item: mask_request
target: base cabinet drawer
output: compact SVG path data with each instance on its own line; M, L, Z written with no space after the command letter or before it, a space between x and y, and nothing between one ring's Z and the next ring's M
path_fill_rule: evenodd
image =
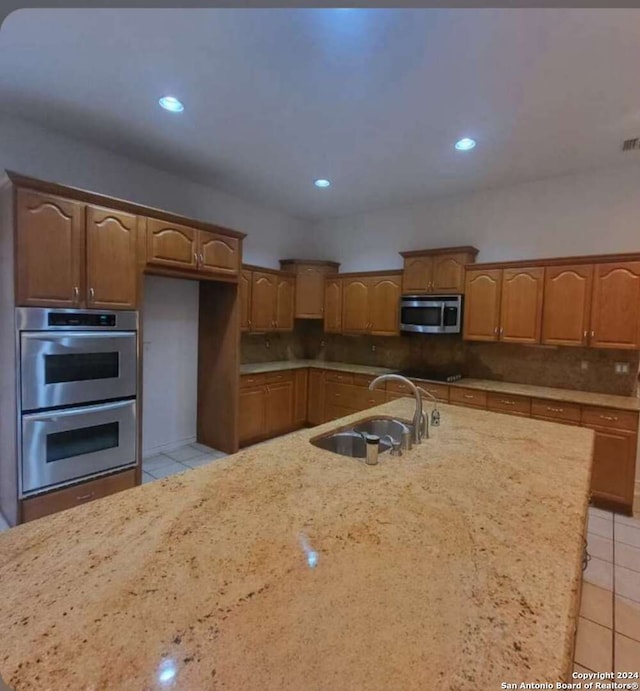
M449 386L445 384L441 384L417 380L410 380L417 386L432 394L439 402L449 402ZM399 397L413 397L413 394L409 387L402 383L397 381L387 381L386 391ZM427 396L424 400L430 400Z
M529 416L531 411L531 401L528 397L490 392L487 397L487 408L492 411L524 416Z
M135 469L125 471L93 480L45 494L22 500L22 522L26 522L86 503L135 486Z
M580 405L573 403L568 403L550 400L540 399L532 399L531 404L531 416L535 418L567 424L579 425L581 418L581 409Z
M636 412L597 407L585 406L582 410L582 426L596 426L630 431L635 432L638 426L638 415Z
M485 409L487 406L487 392L478 390L462 388L463 387L450 387L450 402L455 404Z

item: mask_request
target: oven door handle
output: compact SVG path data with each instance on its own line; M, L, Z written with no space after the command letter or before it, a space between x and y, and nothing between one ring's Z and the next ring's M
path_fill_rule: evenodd
M126 399L126 400L87 406L68 408L70 409L54 410L21 415L24 421L35 422L43 421L48 422L52 422L59 418L76 417L79 415L87 413L102 413L121 409L135 405L135 398Z

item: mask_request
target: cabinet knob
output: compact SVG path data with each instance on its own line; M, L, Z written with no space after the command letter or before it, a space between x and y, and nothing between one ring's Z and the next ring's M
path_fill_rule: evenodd
M196 266L198 266L199 262L198 253L194 251L193 253L194 259Z
M199 260L200 266L203 266L204 264L204 256L201 252L199 255Z
M494 334L497 335L499 331L498 327L495 327L494 330Z
M499 332L501 336L502 336L504 332L504 328L502 327L501 326Z
M94 300L95 295L95 291L94 288L89 288L89 298L92 303Z
M77 303L79 300L79 288L78 286L74 286L73 289L73 301Z

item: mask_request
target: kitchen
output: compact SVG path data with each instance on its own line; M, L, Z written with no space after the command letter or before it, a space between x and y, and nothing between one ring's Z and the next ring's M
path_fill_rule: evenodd
M329 674L335 688L425 688L425 670L437 670L445 688L498 688L500 679L555 681L583 671L637 671L640 645L640 552L637 383L640 343L639 151L634 142L632 63L638 49L631 37L638 12L448 11L299 10L295 11L33 11L11 14L0 31L6 105L0 132L0 164L7 173L2 190L0 507L11 528L0 535L7 654L0 675L11 687L32 688L45 673L55 688L177 686L205 689L213 676L227 688L299 688L306 672L316 686ZM291 77L290 108L281 111L293 138L322 128L327 94L342 95L345 84L296 42L296 29L334 47L359 91L340 105L345 122L355 123L365 103L377 104L367 125L381 138L349 141L349 126L320 138L315 162L302 162L284 144L274 151L269 119L252 114L278 105L274 73ZM122 85L138 119L119 108L107 74L118 62L92 53L77 62L72 43L53 39L32 52L34 38L68 32L108 45L107 35L125 39L182 100L156 104L168 86L154 82L151 114L140 93L144 69ZM483 99L456 93L451 104L432 106L432 121L452 120L447 142L417 115L421 80L442 91L476 55L488 74L501 49L519 61L495 95L490 129ZM160 51L141 45L153 30L197 51L214 43L236 72L215 74L218 92L233 94L223 110ZM106 658L90 665L72 660L79 647L122 655L127 640L115 641L113 625L139 639L144 616L155 624L125 671L114 674ZM467 58L434 75L426 67L446 50L441 38L474 26ZM253 146L255 176L213 184L215 164L234 154L238 168ZM560 109L568 78L585 113L570 145L559 140L576 113ZM386 118L415 136L427 127L419 162L398 138L384 138ZM65 426L78 405L86 416L117 404L128 414ZM529 62L543 39L558 71L548 78ZM313 95L299 79L294 54L320 87L312 114L302 106ZM403 65L415 89L366 76ZM522 134L500 143L495 128L517 112ZM373 626L390 646L388 663L366 647ZM583 66L604 52L617 83ZM318 657L311 669L295 664L307 635ZM356 432L366 422L385 430L368 460L370 434ZM522 567L528 552L555 575L553 580ZM198 145L198 128L215 139L219 160ZM181 620L163 624L158 615L181 599ZM71 375L61 360L85 337ZM351 626L357 638L335 649L330 640ZM522 109L520 83L531 85L528 106L548 127ZM68 672L57 669L52 644L64 651ZM275 90L233 90L248 79ZM213 586L204 582L211 562L221 566ZM381 164L385 154L399 157L393 175ZM67 559L55 557L64 543L77 546ZM613 115L592 94L609 93ZM376 377L405 372L410 384ZM68 631L51 630L60 617L70 617ZM318 588L318 621L307 603ZM433 45L421 46L421 30L433 31ZM394 111L385 88L405 100ZM373 50L382 37L390 41L387 55ZM473 562L475 578L464 576L464 558ZM491 604L505 607L495 628ZM269 178L278 165L285 189ZM452 669L462 655L469 675ZM107 114L124 127L105 129ZM366 609L367 597L379 605L375 615ZM25 568L35 557L45 571ZM214 132L204 113L216 113Z

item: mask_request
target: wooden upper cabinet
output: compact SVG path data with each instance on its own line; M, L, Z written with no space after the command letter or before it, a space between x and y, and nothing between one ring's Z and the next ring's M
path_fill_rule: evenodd
M276 274L257 271L252 272L251 295L251 330L256 331L272 331L275 327L276 296L277 288L277 278Z
M147 221L147 262L179 270L187 269L192 270L198 269L198 233L196 229L181 225L169 223L150 217Z
M401 294L402 275L398 274L397 276L384 276L371 278L369 288L369 332L374 335L381 335L386 336L399 334L399 305Z
M282 331L289 331L293 330L294 322L294 307L295 285L294 278L289 276L277 276L274 324L275 330Z
M594 271L591 316L590 345L596 347L627 349L636 349L640 347L640 261L597 264Z
M404 264L404 269L402 281L402 292L407 293L424 293L430 290L433 277L433 258L430 256L418 256L414 257L406 257Z
M525 268L503 269L500 329L500 340L505 342L528 343L540 343L544 281L544 267L527 267Z
M239 299L240 303L240 327L241 331L249 331L251 327L251 288L252 276L251 271L246 270L242 270L239 277L238 286Z
M295 318L304 319L322 319L324 315L324 299L325 277L338 271L339 263L326 261L289 259L280 261L281 270L295 274Z
M542 324L542 343L555 345L584 346L588 344L589 327L593 274L594 266L586 264L560 266L549 266L545 268L544 297Z
M86 206L86 305L91 308L132 309L137 308L138 266L136 256L138 217L132 214L95 206Z
M83 205L77 202L18 188L16 200L17 239L16 244L16 301L18 305L50 307L76 307L84 300L84 224Z
M198 230L198 268L202 271L219 274L237 274L240 268L240 244L237 238L203 230Z
M498 341L500 320L500 309L502 282L502 269L473 269L466 272L463 337L467 340L490 341Z
M465 292L465 265L473 263L478 252L476 248L468 246L400 252L404 259L404 267L402 281L402 292L406 294L414 293L455 294Z
M340 333L342 329L342 279L337 278L330 278L325 280L324 295L324 331L327 333Z
M342 290L343 296L342 303L343 307L342 312L342 333L367 333L369 330L370 319L369 318L369 296L370 284L368 278L362 277L357 278L342 278Z

